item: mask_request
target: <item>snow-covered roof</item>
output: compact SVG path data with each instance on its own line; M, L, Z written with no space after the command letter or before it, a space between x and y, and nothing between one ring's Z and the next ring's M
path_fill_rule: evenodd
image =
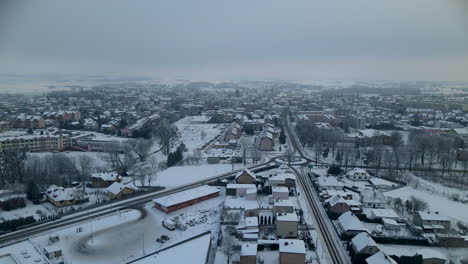
M298 217L296 213L294 212L292 213L285 213L277 214L277 221L293 222L297 222L298 221Z
M422 220L427 221L449 221L451 220L447 217L443 215L441 215L437 213L433 213L420 211L421 212L417 212L421 218Z
M116 181L119 175L117 173L113 172L100 172L98 173L93 173L91 174L91 178L99 178L103 180L104 181Z
M366 259L366 262L369 264L397 264L397 262L387 255L380 251L380 252L377 253Z
M363 249L368 246L377 246L376 242L365 232L362 232L352 238L352 242L357 251L358 252L359 252Z
M380 218L390 218L394 219L399 218L399 216L394 210L390 209L371 209L371 211L375 217Z
M274 204L275 208L277 206L284 206L293 207L294 205L292 201L290 200L278 200L274 202Z
M352 170L348 171L348 175L354 175L356 173L362 174L366 174L368 175L367 171L361 168L353 168Z
M279 250L281 254L281 252L288 253L305 254L306 252L305 245L303 240L295 239L279 239Z
M346 203L346 202L341 196L337 195L336 195L332 197L326 200L326 201L329 205L333 207L334 206L338 203Z
M51 185L46 191L46 196L55 201L63 201L74 200L79 198L77 189L75 188L68 188L60 187L55 185Z
M229 189L256 189L256 185L254 184L227 184L226 188Z
M368 231L363 225L361 222L353 213L349 212L346 212L337 218L344 231L359 231L368 232Z
M226 197L226 199L224 203L224 207L230 209L238 209L257 208L259 207L258 202L257 200L247 200L243 198L233 197Z
M217 188L206 185L202 185L204 186L197 187L187 190L176 193L162 197L154 199L153 200L154 202L159 204L162 206L167 207L178 204L198 198L204 196L220 192Z
M257 254L257 244L251 244L253 243L247 244L248 243L243 243L241 247L241 256L256 256Z
M361 192L363 202L370 203L386 203L386 200L382 192L371 189L366 189Z
M248 227L257 227L258 225L258 217L254 216L255 217L245 217L245 226Z
M319 185L326 188L327 187L343 187L344 185L342 182L338 181L338 179L336 177L332 176L327 177L325 176L321 176L317 178L318 182Z
M128 185L124 185L118 182L115 182L110 185L110 186L106 188L106 190L114 195L116 195L122 191L123 189L128 188L133 190L137 189L135 187Z
M287 187L281 186L276 186L272 187L272 192L275 193L289 193L289 189Z

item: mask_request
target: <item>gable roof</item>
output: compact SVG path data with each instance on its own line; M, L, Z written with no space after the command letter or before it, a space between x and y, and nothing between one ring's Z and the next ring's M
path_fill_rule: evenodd
M368 232L368 231L363 225L361 222L353 213L349 212L346 212L337 218L344 231L357 231Z
M381 251L377 253L366 259L366 262L369 264L397 264L397 262L390 257L385 254Z
M366 233L364 232L362 232L360 233L351 239L352 242L357 251L356 253L360 252L361 251L366 247L369 246L373 246L377 247L377 245L375 241Z

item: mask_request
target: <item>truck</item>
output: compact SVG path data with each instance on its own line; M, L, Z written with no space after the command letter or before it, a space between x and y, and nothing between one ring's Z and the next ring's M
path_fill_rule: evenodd
M170 230L175 230L176 225L175 222L170 219L165 219L162 221L162 225L166 228Z

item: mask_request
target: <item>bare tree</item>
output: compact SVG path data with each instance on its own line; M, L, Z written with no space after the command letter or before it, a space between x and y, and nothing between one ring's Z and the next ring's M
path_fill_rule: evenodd
M78 158L77 167L79 168L80 174L80 178L83 180L89 177L92 172L94 169L94 162L92 158L86 155L80 155Z
M194 150L193 151L193 157L197 164L199 164L199 161L200 163L202 157L202 153L201 150L197 149L196 149Z
M201 130L200 134L200 138L203 142L205 140L207 135L205 130Z
M235 237L231 236L228 232L230 230L226 230L225 234L226 234L222 241L221 252L225 255L227 260L227 264L231 263L231 259L235 252L235 248L238 244L238 243Z
M248 138L247 138L244 137L239 140L240 149L242 156L243 164L246 165L247 154L251 147L251 143Z
M140 162L144 162L146 158L151 147L152 143L150 140L144 139L137 139L129 141L129 146L131 151L137 156L140 161Z
M262 158L262 153L257 147L253 147L251 152L252 154L252 160L254 164L261 160Z
M126 176L128 172L128 171L132 169L134 164L135 164L135 158L133 154L133 153L128 145L125 145L122 151L122 153L117 151L109 151L108 153L108 157L111 164L111 167L117 171L120 175Z
M166 119L162 119L158 125L154 128L154 134L162 148L165 155L169 155L170 149L175 143L177 139L178 133L177 127L173 124L169 123L170 122Z

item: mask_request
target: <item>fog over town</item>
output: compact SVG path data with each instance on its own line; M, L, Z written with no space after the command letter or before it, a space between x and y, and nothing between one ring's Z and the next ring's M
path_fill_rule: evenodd
M243 264L468 264L468 4L464 1L381 1L359 0L342 2L296 1L76 1L5 1L0 2L0 264L149 264L158 263Z

